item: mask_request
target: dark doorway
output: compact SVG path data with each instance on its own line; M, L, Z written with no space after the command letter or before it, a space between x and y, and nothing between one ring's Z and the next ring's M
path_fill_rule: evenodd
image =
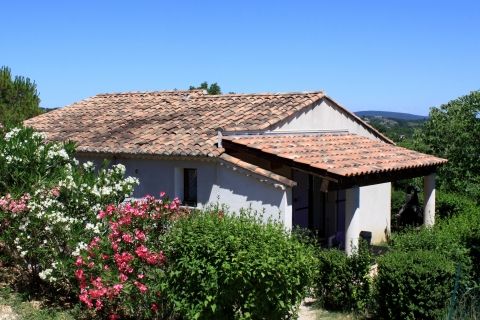
M310 182L309 175L303 172L293 170L293 180L297 182L297 186L294 187L292 192L293 202L293 226L297 226L303 228L309 228L309 208L310 196L309 198L310 190Z

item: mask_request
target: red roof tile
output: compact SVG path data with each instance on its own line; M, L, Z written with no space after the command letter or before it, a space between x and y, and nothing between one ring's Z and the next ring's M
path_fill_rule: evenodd
M415 168L437 166L446 163L447 160L428 155L386 143L349 133L324 133L320 134L285 134L230 136L223 136L224 140L272 155L291 160L297 163L310 166L339 176L350 177Z
M25 124L47 134L48 139L57 141L72 140L77 143L79 152L155 155L198 156L217 156L224 151L216 146L216 129L220 127L238 130L264 130L294 114L316 103L325 96L322 92L276 94L248 94L206 95L200 90L192 91L171 91L106 94L101 94L25 121Z

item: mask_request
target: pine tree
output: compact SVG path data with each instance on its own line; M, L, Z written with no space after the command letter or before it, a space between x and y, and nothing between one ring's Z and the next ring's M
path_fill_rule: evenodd
M37 91L36 84L29 79L22 76L16 76L12 78L11 70L8 67L4 66L0 68L0 125L5 126L19 125L26 119L30 118L39 114L42 112L39 106L40 100L39 95Z

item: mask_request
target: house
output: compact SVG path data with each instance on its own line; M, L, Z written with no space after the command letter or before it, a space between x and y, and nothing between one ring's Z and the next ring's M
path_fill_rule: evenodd
M373 244L384 241L390 230L390 204L391 180L423 176L425 183L425 224L434 224L435 200L435 171L445 160L399 147L382 134L321 92L268 94L231 94L212 96L200 90L187 91L171 91L101 94L28 120L24 124L45 133L49 140L73 140L78 144L78 159L97 161L107 158L114 163L123 163L127 169L127 174L138 177L141 182L135 193L136 197L163 191L181 198L184 204L191 206L202 206L217 201L227 204L233 212L250 207L263 213L264 219L278 219L289 229L296 225L317 230L320 237L329 242L338 241L349 254L356 245L362 231L371 235Z

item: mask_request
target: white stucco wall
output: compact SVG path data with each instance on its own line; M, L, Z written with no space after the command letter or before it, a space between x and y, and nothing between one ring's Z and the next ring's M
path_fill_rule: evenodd
M231 212L238 212L243 208L250 208L263 215L263 220L278 219L285 224L286 228L290 229L292 220L291 188L278 185L269 179L251 174L247 175L243 170L232 169L230 165L222 165L215 159L208 161L186 160L154 160L123 158L111 162L111 164L121 163L126 166L126 175L136 177L140 180L140 185L136 188L133 196L137 199L149 194L157 197L162 190L171 198L178 196L181 200L183 196L183 168L197 168L197 193L198 207L203 207L212 203L226 204ZM98 166L103 162L100 158L78 157L81 162L92 161Z
M360 187L360 205L361 213L360 226L359 224L360 231L368 231L372 232L372 243L378 243L386 241L386 234L390 234L391 218L391 182L387 183L379 184L368 186Z
M243 208L250 208L263 215L263 220L273 219L282 221L287 229L291 229L292 215L291 192L291 188L273 184L270 182L261 182L262 178L251 175L248 176L239 170L234 170L230 167L217 165L217 181L212 190L210 202L216 202L228 204L230 211L237 212Z
M273 131L283 131L306 130L346 130L351 133L353 133L373 139L380 140L378 137L369 131L363 126L343 112L331 102L324 99L322 99L320 103L306 112L299 115L288 122L281 125L274 129Z
M212 187L216 180L216 161L180 160L165 160L157 159L153 160L143 159L123 158L111 161L111 164L121 163L126 166L126 176L132 176L140 179L140 185L135 189L133 197L140 198L148 194L158 197L160 192L165 192L171 198L178 197L183 198L183 168L197 168L197 194L199 206L207 204L210 199L210 195ZM88 160L93 161L97 165L101 160L93 158L78 157L81 162Z
M361 231L368 231L372 233L371 244L377 244L386 241L386 235L390 233L390 219L391 183L384 183L368 186L351 188L346 190L345 215L345 249L348 254L352 253L358 246L358 240Z

